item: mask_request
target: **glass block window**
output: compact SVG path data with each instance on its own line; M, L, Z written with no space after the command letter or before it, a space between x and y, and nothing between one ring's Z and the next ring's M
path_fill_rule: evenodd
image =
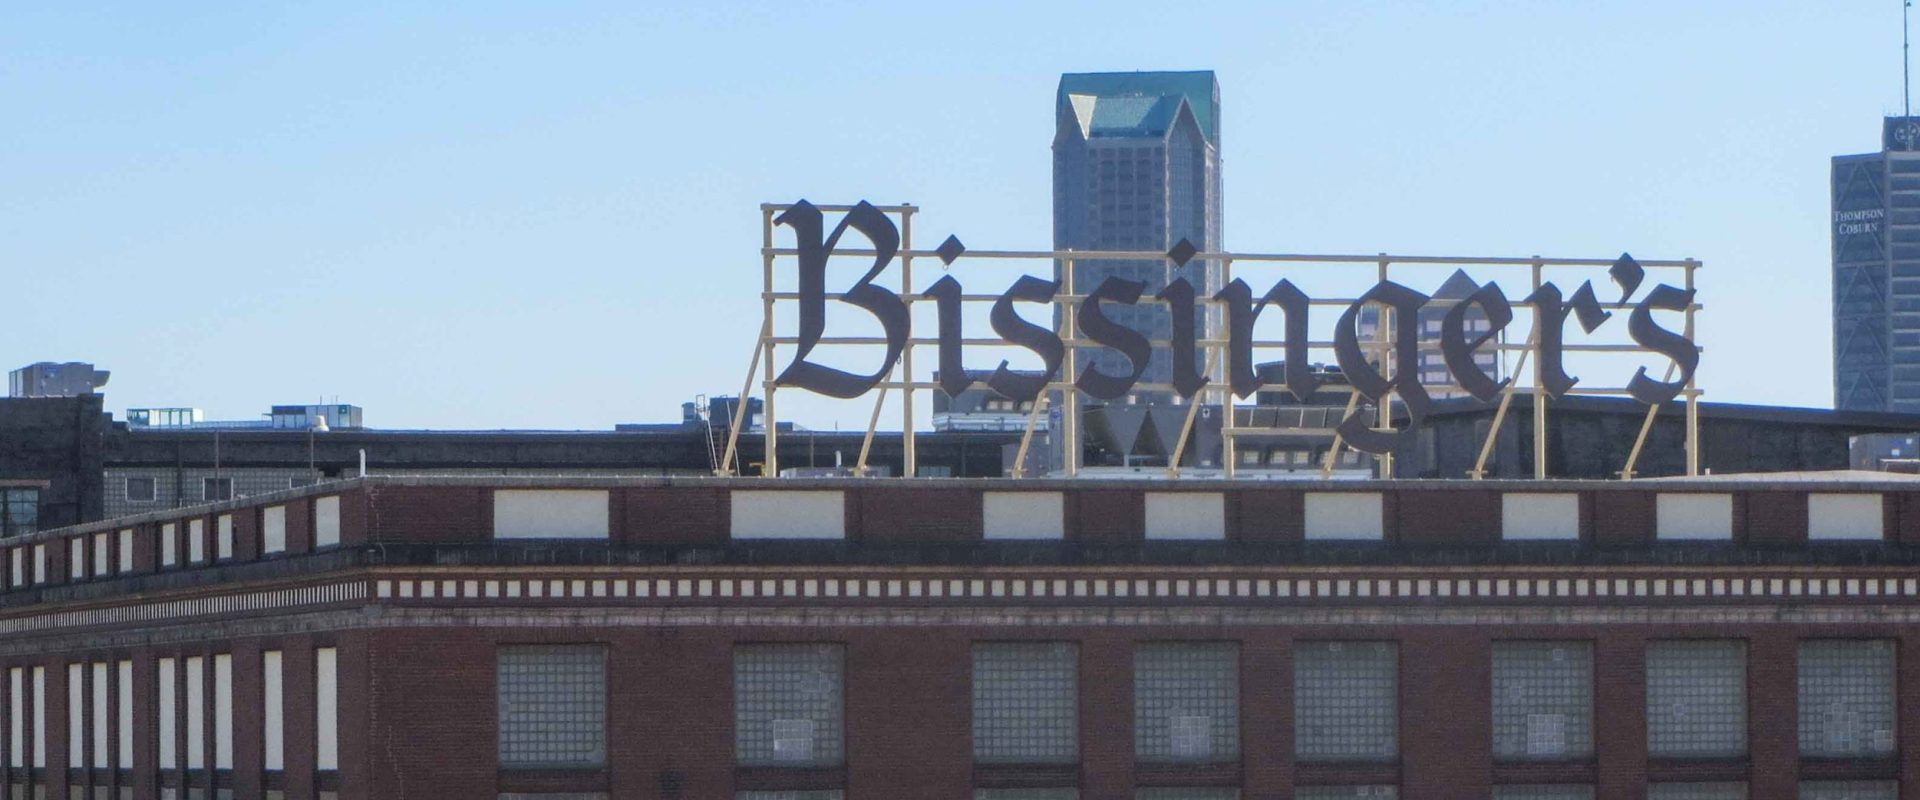
M1593 753L1593 685L1591 644L1586 642L1495 642L1492 655L1492 701L1494 754L1501 759L1567 759L1587 757Z
M976 761L992 763L1074 763L1077 759L1077 647L1067 643L995 643L975 645L973 652L973 744Z
M1168 642L1143 644L1136 650L1134 662L1135 733L1136 757L1145 762L1227 762L1239 758L1239 648L1233 643Z
M820 790L761 790L736 792L735 800L844 800L844 791L839 789L824 789Z
M1078 796L1077 789L1070 787L1050 787L1048 788L1020 788L976 789L974 796L975 800L1077 800Z
M1893 781L1804 781L1799 786L1799 800L1898 800L1898 783Z
M844 655L841 646L829 644L766 644L739 646L735 652L736 753L739 764L746 766L833 766L843 762Z
M1240 796L1238 788L1218 787L1156 787L1137 789L1134 800L1237 800Z
M573 767L605 765L606 758L606 675L605 648L596 645L550 646L504 646L498 653L498 756L501 767Z
M608 800L608 794L592 792L570 792L568 793L502 793L498 795L498 800Z
M1799 645L1798 691L1799 703L1799 745L1802 756L1823 757L1863 757L1894 755L1896 703L1894 650L1891 642L1880 640L1808 640Z
M1295 647L1295 730L1296 756L1305 761L1385 761L1397 756L1397 647L1387 642L1302 642Z
M1653 783L1648 786L1648 800L1747 800L1747 785L1743 782L1704 782L1702 783Z
M1295 800L1392 800L1397 797L1397 787L1392 785L1346 785L1344 786L1317 786L1299 787L1294 794Z
M1735 640L1713 641L1662 641L1649 643L1646 659L1648 745L1650 754L1657 757L1735 757L1744 754L1747 748L1746 643Z
M1495 786L1493 792L1493 800L1592 800L1594 793L1594 786L1583 784L1532 784L1530 785L1509 785Z

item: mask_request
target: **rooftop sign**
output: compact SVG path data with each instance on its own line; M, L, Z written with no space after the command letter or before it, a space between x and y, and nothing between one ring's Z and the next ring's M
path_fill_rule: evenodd
M1034 418L1049 401L1064 402L1069 475L1077 470L1077 412L1086 401L1111 402L1141 391L1169 392L1191 408L1248 399L1267 383L1255 369L1257 349L1284 353L1283 388L1302 400L1327 387L1310 365L1316 353L1330 353L1352 388L1346 415L1334 430L1337 444L1388 458L1419 432L1432 401L1430 370L1422 370L1422 354L1437 352L1450 378L1445 390L1499 406L1502 417L1514 392L1535 394L1536 474L1545 475L1544 403L1573 393L1627 395L1649 406L1648 427L1659 406L1686 397L1690 472L1697 465L1694 375L1700 352L1693 340L1695 297L1693 260L1486 258L1203 253L1183 238L1167 252L971 251L952 235L931 252L911 249L912 206L819 206L804 202L764 206L764 322L753 368L763 367L768 436L774 437L775 391L788 387L849 400L880 390L873 417L877 424L885 390L899 389L904 399L908 475L912 475L912 398L916 389L957 395L976 384L968 349L1014 346L1030 351L1040 370L1013 371L1004 359L983 383L1003 398L1032 403ZM1391 270L1435 265L1529 270L1527 286L1511 294L1495 282L1480 283L1464 298L1438 299L1392 279ZM1221 288L1208 295L1185 276L1171 278L1149 296L1146 282L1109 275L1092 287L1073 286L1074 261L1165 262L1170 277L1197 260L1223 266ZM931 258L948 270L968 262L1050 262L1056 280L1021 274L987 294L970 293L952 273L916 292L912 280L913 261ZM1569 359L1580 354L1625 352L1646 357L1622 387L1583 387ZM1375 284L1352 297L1309 297L1290 277L1356 265L1377 267ZM1127 308L1156 303L1170 308L1170 337L1156 339L1116 321ZM879 336L827 336L828 306L841 303L869 317ZM815 355L822 344L861 347L868 367L856 372L818 362ZM1517 377L1531 358L1530 387L1476 359L1478 353L1518 353ZM829 261L837 256L858 259L865 272L848 286L828 286ZM963 311L969 303L988 304L993 339L969 338ZM938 382L916 380L912 358L916 345L936 348ZM1152 351L1163 348L1171 354L1171 380L1161 385L1142 381ZM1604 270L1603 285L1588 277L1569 290L1548 279L1548 271ZM915 337L911 307L931 303L936 336ZM1074 354L1103 349L1119 352L1131 369L1114 370ZM1283 317L1284 333L1278 340L1255 335L1263 313ZM1312 323L1322 314L1334 315L1331 340L1313 340ZM790 335L776 335L776 310L785 306L798 318ZM1253 282L1232 274L1279 266L1285 272ZM779 291L781 264L792 264L792 291ZM793 246L775 247L776 229L786 229ZM1439 313L1438 331L1417 324ZM1630 478L1638 443L1621 474ZM1397 413L1370 414L1362 402ZM1217 320L1216 330L1200 330L1204 320ZM1511 344L1525 328L1525 344Z

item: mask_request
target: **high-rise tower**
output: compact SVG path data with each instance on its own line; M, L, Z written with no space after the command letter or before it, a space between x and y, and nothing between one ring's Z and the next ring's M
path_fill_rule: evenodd
M1199 252L1222 250L1219 86L1212 71L1065 74L1059 83L1054 144L1054 244L1056 249L1167 252L1184 238ZM1201 299L1221 289L1223 271L1219 263L1197 258L1180 267L1163 258L1135 260L1075 260L1072 285L1076 294L1087 294L1110 276L1142 281L1148 299L1178 277L1188 278ZM1134 308L1111 308L1108 317L1157 341L1169 340L1172 330L1166 306L1145 301ZM1109 374L1126 374L1132 368L1125 356L1111 350L1085 351L1078 360L1082 371L1090 362ZM1166 346L1156 347L1141 382L1163 384L1171 382L1171 358ZM1204 308L1196 312L1202 338L1212 331L1218 314ZM1170 398L1171 391L1135 392L1142 401ZM1056 265L1056 278L1065 282L1064 263ZM1196 365L1205 364L1204 352L1196 352Z
M1846 410L1920 412L1920 150L1916 150L1920 118L1891 117L1884 119L1882 150L1875 153L1832 158L1832 239L1835 408Z

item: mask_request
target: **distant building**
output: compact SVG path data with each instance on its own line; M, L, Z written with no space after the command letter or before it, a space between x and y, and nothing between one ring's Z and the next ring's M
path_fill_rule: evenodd
M1832 158L1832 224L1834 388L1834 405L1843 410L1920 412L1920 151L1916 151L1914 131L1920 130L1920 118L1889 117L1884 120L1881 152L1840 156Z
M1705 475L1779 473L1890 468L1853 457L1860 450L1854 441L1869 434L1887 434L1887 443L1905 441L1920 433L1920 415L1701 402L1699 406L1700 467ZM1629 398L1570 396L1551 402L1548 415L1547 477L1555 479L1617 479L1645 420L1647 407ZM1467 479L1497 414L1496 408L1466 397L1435 402L1414 442L1395 454L1397 479ZM1535 475L1531 394L1515 394L1487 464L1488 478L1530 479ZM1638 478L1686 475L1684 405L1674 401L1657 414L1635 469Z
M950 397L943 391L932 392L932 424L935 431L996 431L1023 432L1026 428L1033 401L1016 401L1005 398L986 386L985 382L993 373L988 370L970 370L969 375L976 381L956 397ZM1033 422L1036 432L1048 431L1049 419L1045 414ZM1038 377L1041 373L1036 370L1014 370L1015 374ZM935 372L934 381L939 381L939 373Z
M1166 253L1184 239L1200 252L1222 249L1220 98L1218 83L1211 71L1063 74L1058 88L1054 144L1054 242L1056 249ZM1073 265L1072 290L1085 295L1111 276L1143 282L1148 300L1176 278L1187 277L1201 299L1210 296L1224 286L1219 263L1195 258L1182 267L1158 257L1139 260L1076 260ZM1166 306L1145 301L1136 307L1108 308L1109 318L1154 340L1167 341L1173 332ZM1079 353L1080 368L1092 363L1108 374L1129 374L1132 365L1119 352L1089 350ZM1170 352L1163 347L1155 349L1141 382L1166 384L1172 376ZM1195 313L1200 332L1210 331L1218 311L1203 307ZM1167 399L1172 392L1135 392L1140 399ZM1066 289L1066 264L1056 264L1056 277ZM1196 369L1206 357L1196 348Z
M1420 383L1436 398L1466 395L1455 387L1456 383L1438 346L1444 319L1453 306L1479 289L1480 285L1463 271L1457 270L1431 295L1432 301L1418 310L1416 320L1420 349L1417 366ZM1502 341L1496 338L1474 351L1474 362L1482 372L1497 381L1504 380L1506 371L1501 351L1495 347ZM1361 342L1370 341L1379 335L1379 306L1369 304L1359 313L1356 331ZM1463 326L1467 340L1471 341L1488 331L1490 323L1485 312L1476 305L1465 312Z
M127 409L127 424L134 428L195 429L208 430L283 429L299 430L318 429L357 429L363 427L363 409L357 406L336 403L311 405L274 405L262 419L205 421L202 409L187 407L144 408Z
M17 398L55 398L91 395L108 382L111 373L105 370L98 370L91 363L77 362L60 363L40 362L10 372L10 396Z

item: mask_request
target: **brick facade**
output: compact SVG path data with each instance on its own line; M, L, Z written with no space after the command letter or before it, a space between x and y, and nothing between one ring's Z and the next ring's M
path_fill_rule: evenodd
M848 798L969 798L977 788L1066 786L1086 800L1121 800L1143 787L1234 786L1242 798L1288 798L1307 785L1395 785L1403 798L1487 798L1500 784L1588 784L1602 800L1639 800L1654 781L1742 781L1756 800L1797 797L1802 780L1898 781L1900 796L1920 799L1920 715L1908 711L1920 683L1920 555L1907 540L1920 526L1920 489L1906 484L1583 483L1489 484L1358 483L1304 487L1209 483L372 478L69 528L0 543L1 552L46 546L47 580L8 580L0 610L0 788L44 782L48 798L161 797L163 788L231 789L235 797L435 798L584 793L619 798L727 798L743 790L842 789ZM735 757L734 658L739 647L778 642L832 643L843 650L844 761L832 766L742 766ZM605 763L601 768L501 769L496 669L500 647L585 643L606 648ZM1068 642L1077 648L1078 759L1072 764L975 764L972 748L972 647L982 642ZM1135 653L1148 644L1186 641L1237 645L1238 753L1231 760L1188 764L1145 761L1135 756ZM1313 761L1296 757L1296 651L1303 642L1392 642L1396 652L1398 755L1382 762ZM1493 647L1501 641L1577 641L1592 648L1592 754L1528 762L1493 755ZM1733 639L1745 643L1746 748L1740 757L1676 760L1648 752L1647 652L1651 642ZM1813 759L1800 753L1798 647L1810 639L1882 640L1893 645L1899 710L1888 756ZM493 494L501 489L605 491L605 533L597 538L496 540ZM731 513L735 491L839 492L842 535L813 541L774 538ZM983 495L1013 490L1063 493L1058 540L986 541ZM1809 542L1809 495L1870 496L1879 537ZM1324 493L1379 496L1377 536L1328 541L1306 510ZM1520 542L1509 495L1571 495L1573 539ZM1149 531L1150 494L1186 492L1221 505L1216 529ZM1722 541L1671 540L1683 519L1667 502L1679 494L1730 496ZM281 653L283 769L267 771L264 652ZM69 764L69 664L83 667L81 760ZM288 553L262 554L262 517L268 507L284 508ZM338 546L316 548L317 503L338 501ZM92 663L116 678L120 662L131 665L133 696L93 690ZM23 669L23 765L13 765L13 668ZM337 654L337 705L321 709L320 650ZM189 564L189 520L204 520L207 562ZM161 660L171 659L173 724L162 723ZM176 524L176 565L161 568L159 530ZM233 557L216 559L221 517L233 518ZM44 719L34 719L32 668L44 669ZM322 739L337 741L338 769L318 768ZM101 532L114 554L101 574L91 554ZM127 705L130 768L121 769L121 706ZM132 534L132 569L119 568L120 531ZM69 543L82 541L81 578L69 578ZM32 769L34 731L44 729L44 768ZM215 657L232 656L231 682L215 680ZM231 767L216 764L217 744L231 734ZM162 729L182 768L163 769ZM189 689L186 663L198 658L200 686ZM113 729L96 738L95 703Z

